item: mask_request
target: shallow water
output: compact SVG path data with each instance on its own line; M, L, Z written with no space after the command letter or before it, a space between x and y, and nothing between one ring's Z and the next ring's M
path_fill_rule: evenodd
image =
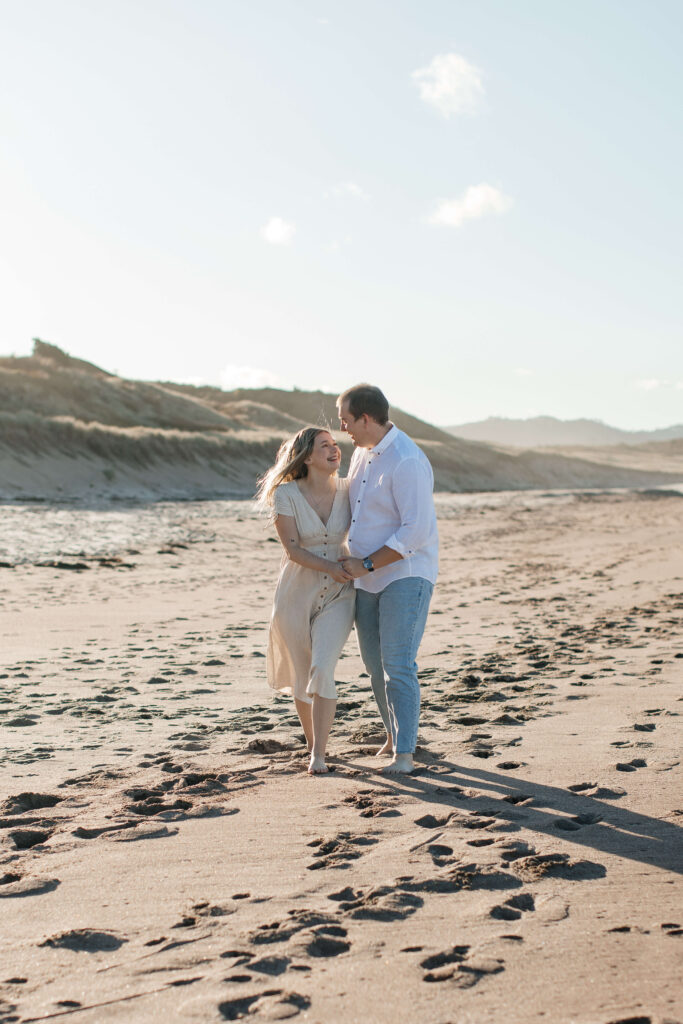
M97 507L73 504L13 503L0 504L0 560L20 564L64 557L98 557L127 555L153 545L212 541L216 523L232 518L255 519L259 516L251 501L226 500L195 501L173 501L142 504L103 503ZM451 519L472 511L508 507L511 512L589 500L612 499L634 493L623 489L606 491L523 491L458 494L438 493L435 498L438 519Z

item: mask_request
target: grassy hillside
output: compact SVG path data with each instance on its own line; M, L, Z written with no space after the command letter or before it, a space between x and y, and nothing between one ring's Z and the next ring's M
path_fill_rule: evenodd
M257 477L271 464L281 440L309 422L338 428L334 396L320 392L284 391L271 388L225 392L218 388L125 380L42 342L37 342L32 357L0 359L0 499L84 497L159 498L248 497L253 494ZM399 410L392 410L392 419L421 444L433 464L437 489L448 491L505 490L556 487L654 486L683 480L683 473L661 465L649 470L645 453L639 469L556 452L514 451L462 440ZM341 436L345 471L352 445Z

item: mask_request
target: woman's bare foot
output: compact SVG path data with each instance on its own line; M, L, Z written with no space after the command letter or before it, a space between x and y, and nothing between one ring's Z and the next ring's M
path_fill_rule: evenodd
M393 743L392 739L389 734L383 746L377 751L375 756L389 755L393 754Z
M308 774L324 774L330 772L326 765L324 757L318 756L312 754L308 770Z
M395 754L391 762L381 770L386 774L408 774L414 770L414 764L412 754L408 753L403 753L399 754Z

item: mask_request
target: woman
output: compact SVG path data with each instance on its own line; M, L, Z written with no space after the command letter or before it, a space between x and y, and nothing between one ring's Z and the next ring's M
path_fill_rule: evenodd
M308 772L319 775L328 771L325 761L326 747L336 708L335 667L353 624L355 596L351 577L337 561L349 553L345 542L351 518L347 482L337 477L341 459L340 448L327 429L308 426L280 447L275 464L258 483L257 504L270 514L285 552L274 600L267 656L267 680L273 689L292 694L311 756Z

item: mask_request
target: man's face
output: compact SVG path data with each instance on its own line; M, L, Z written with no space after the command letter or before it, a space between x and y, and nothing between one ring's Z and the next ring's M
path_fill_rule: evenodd
M346 400L338 408L341 430L345 432L349 435L356 446L361 447L371 447L370 432L368 429L368 424L369 418L367 414L363 414L357 418L352 415L349 409L349 404Z

